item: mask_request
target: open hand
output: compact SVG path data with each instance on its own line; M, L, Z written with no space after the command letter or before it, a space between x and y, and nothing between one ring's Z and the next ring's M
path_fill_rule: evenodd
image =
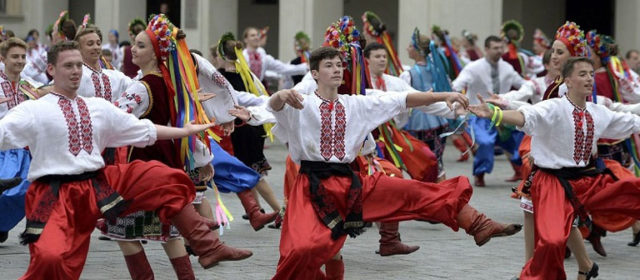
M301 109L304 107L302 103L304 99L302 95L296 91L292 89L285 89L287 90L282 90L277 93L277 97L283 102L296 109Z
M214 93L203 93L199 91L198 94L199 101L202 102L206 101L215 97L217 95Z
M195 124L195 121L191 121L191 122L184 125L184 129L186 129L189 133L191 135L201 132L214 126L215 125L214 123L202 124Z
M470 111L478 117L483 118L489 118L492 116L493 112L489 107L487 103L484 101L482 97L478 95L478 98L481 102L481 104L475 105L471 105L468 107L469 111Z
M221 124L221 126L223 129L224 136L229 136L235 130L235 126L234 121L232 121L225 123Z
M506 109L508 106L508 101L502 98L497 94L490 93L490 95L486 102L498 106L502 109Z
M236 105L234 109L229 110L229 114L238 118L246 122L247 121L251 118L251 113L245 107L239 106Z
M464 95L460 93L455 92L452 92L448 93L444 93L448 95L446 96L444 101L446 102L448 106L451 110L455 110L453 103L457 103L456 102L460 104L462 108L466 109L468 107L469 103L469 102L468 98Z

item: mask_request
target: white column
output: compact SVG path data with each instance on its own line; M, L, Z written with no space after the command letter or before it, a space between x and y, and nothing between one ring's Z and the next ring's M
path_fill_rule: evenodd
M640 37L636 35L640 33L640 3L634 0L617 0L615 4L615 24L614 37L619 46L620 53L618 55L623 58L626 52L631 49L640 49Z
M181 17L182 21L179 25L187 35L187 43L190 48L200 50L204 55L208 59L208 50L211 45L216 43L223 33L229 31L234 32L237 28L237 24L238 6L237 1L227 0L183 0L181 4Z
M413 30L416 26L424 34L430 35L432 26L437 24L443 29L449 30L451 35L456 37L460 37L461 32L464 28L477 35L481 44L488 35L498 35L502 20L502 0L463 0L451 1L429 0L399 0L399 41L398 43L400 60L406 63L411 63L405 50L408 47Z
M337 21L343 14L343 0L280 0L279 5L279 49L278 58L284 61L289 61L295 57L295 52L293 48L295 34L299 31L303 31L308 34L311 39L311 48L314 49L321 46L324 39L324 33L329 25L333 22Z
M119 32L119 41L130 40L128 33L128 23L135 18L141 18L146 21L146 0L121 0L105 1L95 0L95 13L92 17L92 21L100 28L104 37L109 30L115 29ZM107 41L106 37L102 40Z
M207 35L206 47L201 50L204 54L212 44L216 44L222 35L227 32L231 32L238 36L241 34L236 34L238 27L238 1L232 0L211 0L209 6L208 20L209 28Z

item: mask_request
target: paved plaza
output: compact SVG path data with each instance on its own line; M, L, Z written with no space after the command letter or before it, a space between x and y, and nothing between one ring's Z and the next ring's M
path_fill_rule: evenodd
M348 239L343 250L346 269L345 279L478 279L482 280L497 279L509 279L518 273L523 265L523 232L511 237L495 239L480 248L463 231L455 232L444 226L412 221L400 223L403 243L422 246L417 252L407 256L380 257L374 253L378 246L379 235L374 227L356 239ZM269 279L275 272L278 259L279 230L265 228L258 232L254 232L247 221L240 219L244 211L236 195L223 194L223 199L235 218L222 237L223 241L232 246L251 249L254 253L253 257L241 262L226 262L206 271L199 266L196 258L191 258L198 279ZM509 198L511 184L502 181L513 173L504 156L499 156L493 173L486 177L487 188L475 188L471 204L491 217L504 222L513 223L522 222L522 213L518 206L518 201ZM605 258L598 256L587 242L587 250L591 257L600 267L599 280L640 279L640 248L628 247L627 243L631 238L630 229L617 233L610 233L602 241L610 256ZM92 237L90 251L81 279L129 279L129 275L121 253L115 242L98 240L99 233L95 231ZM18 235L24 228L24 221L11 232L8 240L0 245L0 279L16 279L22 275L28 266L29 259L28 248L18 243ZM284 146L270 143L266 152L273 169L267 178L278 197L282 198L282 182L286 152ZM150 243L145 246L146 253L154 270L156 279L176 279L171 265L159 243ZM471 176L471 160L464 163L454 162L460 153L449 145L445 153L445 165L449 176L462 175ZM576 279L577 266L573 257L565 262L568 279ZM213 192L207 192L210 198Z

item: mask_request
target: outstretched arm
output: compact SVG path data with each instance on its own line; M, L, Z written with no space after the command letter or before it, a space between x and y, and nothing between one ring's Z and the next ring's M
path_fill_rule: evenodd
M155 125L157 132L157 140L163 140L176 139L186 137L197 133L205 130L214 126L214 123L206 124L196 124L190 123L185 125L185 126L181 128L164 126L162 125Z
M457 103L461 104L463 108L468 108L468 101L467 97L462 94L455 92L439 92L435 94L431 91L428 92L417 92L408 94L406 100L406 107L414 107L432 104L436 102L446 102L450 109L454 111L453 103L457 102Z
M481 96L477 96L482 103L478 105L470 105L469 110L478 117L483 118L489 119L496 120L497 123L509 124L521 127L525 124L525 118L522 112L514 110L509 110L503 111L498 107L494 107L497 109L492 109L482 98Z
M285 104L289 104L292 107L296 109L302 109L303 107L302 102L304 98L297 91L289 89L285 89L287 90L282 90L277 92L269 98L269 105L274 111L278 111L282 110Z

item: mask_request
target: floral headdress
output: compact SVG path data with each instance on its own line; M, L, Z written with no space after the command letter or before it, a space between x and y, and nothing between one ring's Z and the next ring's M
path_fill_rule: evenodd
M615 42L611 36L598 34L596 30L589 30L586 35L586 42L589 47L593 49L594 53L604 60L608 60L611 55L615 55L615 53L617 46Z
M376 39L376 41L384 46L389 56L388 64L387 68L385 72L389 74L397 76L401 74L403 70L402 65L397 54L390 36L386 30L386 26L378 16L374 13L370 11L366 11L362 16L363 26L364 31Z
M133 33L133 28L138 25L141 25L145 27L145 29L147 25L146 23L143 19L139 18L136 18L129 22L128 26L128 30L132 35Z
M567 48L572 56L578 56L583 57L587 55L586 49L586 45L584 32L580 28L576 23L567 21L564 25L560 26L556 32L555 36L555 40L561 41Z
M524 36L524 29L520 23L518 21L514 20L509 20L504 22L501 28L501 31L500 36L504 39L511 43L518 44L521 42ZM509 33L512 30L516 32L516 33L515 37L511 37Z
M546 49L550 49L551 47L551 43L545 34L540 29L536 28L533 35L533 40Z
M365 94L367 74L364 72L367 71L360 42L360 33L355 26L353 18L344 15L342 18L328 27L325 33L325 39L323 46L335 48L341 52L342 57L345 61L347 65L343 79L351 81L349 89L350 93Z

